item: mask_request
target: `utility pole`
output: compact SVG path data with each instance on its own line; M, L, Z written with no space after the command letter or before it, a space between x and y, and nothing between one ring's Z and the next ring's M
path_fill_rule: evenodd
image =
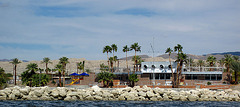
M153 67L154 65L154 36L153 38L153 45L150 44L152 49L153 55L153 56L152 59L153 57L152 61ZM154 74L155 68L152 68L153 72L153 87L154 89L155 81L155 72Z

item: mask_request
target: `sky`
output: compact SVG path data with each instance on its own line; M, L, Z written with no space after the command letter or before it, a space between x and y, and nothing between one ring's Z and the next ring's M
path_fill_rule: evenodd
M142 55L147 55L152 56L151 44L154 48L155 56L163 54L168 47L172 48L178 44L183 45L183 53L200 55L219 52L240 51L240 0L20 0L0 0L0 59L8 59L17 58L21 60L41 60L45 57L52 59L58 59L64 56L70 58L85 58L88 60L107 60L107 54L102 52L104 46L115 44L119 47L115 54L120 58L126 55L122 50L125 45L131 46L134 43L138 43L141 47L141 52L136 53ZM127 55L134 55L134 51L130 51Z

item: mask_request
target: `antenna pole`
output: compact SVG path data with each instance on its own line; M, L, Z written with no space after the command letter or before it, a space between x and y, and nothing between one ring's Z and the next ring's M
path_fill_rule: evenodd
M150 44L152 49L153 54L152 61L153 66L154 64L154 36L153 39L153 44L152 46L150 42ZM155 69L156 68L152 69L153 71L153 87L154 89L155 81L155 71L154 73Z

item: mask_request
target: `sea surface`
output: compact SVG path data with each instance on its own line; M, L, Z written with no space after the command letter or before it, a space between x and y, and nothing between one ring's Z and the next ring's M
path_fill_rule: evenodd
M195 101L197 102L183 101L0 101L0 107L180 107L178 106L183 107L240 107L240 102L215 102L211 101L201 102Z

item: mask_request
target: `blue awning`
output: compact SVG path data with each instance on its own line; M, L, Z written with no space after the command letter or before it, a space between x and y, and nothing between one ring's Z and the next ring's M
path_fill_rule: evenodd
M70 76L80 76L80 74L75 73L71 73L73 74L70 74Z
M84 72L85 73L81 73L80 76L89 76L89 74L88 74Z

